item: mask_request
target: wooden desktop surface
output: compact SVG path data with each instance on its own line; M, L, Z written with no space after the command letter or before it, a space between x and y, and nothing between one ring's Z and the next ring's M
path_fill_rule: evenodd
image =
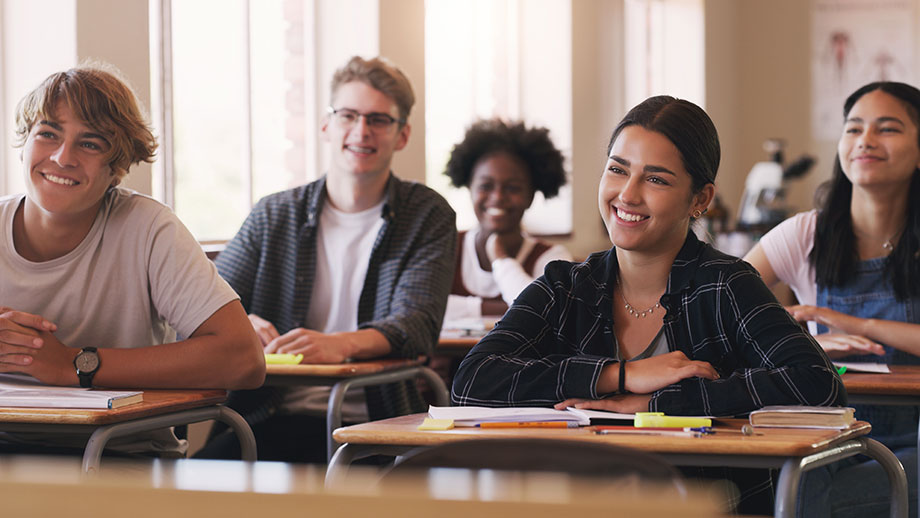
M103 425L121 422L183 410L197 408L219 404L226 400L228 393L224 390L144 390L144 401L110 410L104 409L31 408L0 407L0 426L4 423L98 425Z
M891 373L867 373L847 372L841 377L849 394L869 394L915 396L920 394L920 366L896 365L889 365Z
M822 451L835 444L867 434L872 429L868 423L859 421L846 430L771 429L757 428L753 436L745 436L740 433L741 426L748 421L741 419L721 419L717 421L717 430L715 434L696 437L688 437L631 434L614 434L600 435L595 433L595 426L569 429L537 428L491 429L460 427L443 431L421 431L417 429L427 414L421 413L340 428L334 431L333 437L340 443L410 446L428 446L460 440L478 438L515 438L528 437L551 438L613 443L661 453L760 455L767 456L803 456Z
M438 341L437 348L437 352L456 351L462 352L464 354L471 349L481 340L482 336L463 336L459 337L449 336L441 336Z
M266 366L266 375L271 376L292 376L336 378L346 378L389 371L401 368L417 366L423 363L423 359L381 359L377 360L365 360L346 363L332 364L271 364Z

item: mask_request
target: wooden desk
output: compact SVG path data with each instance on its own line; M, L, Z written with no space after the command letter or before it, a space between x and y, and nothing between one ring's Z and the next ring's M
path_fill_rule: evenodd
M254 436L249 426L238 413L220 404L226 400L227 394L225 390L145 390L143 402L111 410L51 408L0 408L0 431L11 432L45 432L69 434L82 433L92 433L84 449L83 472L97 472L105 445L110 439L170 427L217 419L233 429L240 441L243 460L256 461L256 448Z
M374 454L401 455L415 448L472 438L489 438L534 437L607 442L657 453L675 465L781 468L777 486L775 517L790 517L795 515L795 504L802 472L857 454L866 455L880 462L888 475L892 489L892 516L907 516L907 482L903 469L895 456L881 444L863 436L871 430L869 423L859 422L846 430L757 429L757 434L748 437L736 432L694 437L667 437L666 441L661 436L628 434L596 435L592 427L572 429L501 429L457 428L445 431L420 431L416 429L427 414L417 414L336 429L333 437L342 444L327 467L326 485L334 485L342 481L352 461ZM723 420L729 428L739 429L744 420Z
M323 472L314 466L269 462L252 463L190 459L133 462L113 458L99 476L87 479L79 476L79 465L72 459L5 456L0 471L0 494L4 515L19 518L41 518L71 516L158 518L169 516L220 516L226 518L249 518L269 514L273 518L316 516L372 516L376 518L505 518L512 515L533 518L557 518L561 516L597 516L614 514L639 518L709 518L721 515L717 499L692 491L683 499L668 499L649 489L573 479L564 475L482 472L462 470L437 470L416 476L388 477L385 484L376 484L377 472L367 472L367 477L355 477L354 484L328 492L323 489Z
M446 336L442 335L439 340L435 350L435 354L440 354L452 357L463 357L481 340L482 336L476 336L472 335L468 336Z
M920 366L896 365L890 365L890 374L849 372L841 376L848 393L850 402L856 404L895 405L920 405Z
M920 366L908 365L889 365L891 372L887 374L879 373L866 373L848 372L841 377L847 390L849 402L853 404L903 406L920 406ZM920 423L918 423L918 451L920 451ZM918 472L920 472L920 458L918 458ZM918 490L920 490L920 481L918 481Z
M331 459L338 446L331 433L342 425L342 407L346 392L351 388L379 385L423 377L432 389L440 406L449 406L449 394L445 384L435 372L423 365L423 359L382 359L334 364L267 365L265 385L286 386L332 386L327 409L327 461Z

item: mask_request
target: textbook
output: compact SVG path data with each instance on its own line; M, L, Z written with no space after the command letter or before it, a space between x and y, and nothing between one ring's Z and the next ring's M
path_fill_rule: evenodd
M137 391L123 391L103 390L73 387L48 386L31 377L23 375L0 374L0 407L59 408L86 409L114 409L143 401L143 392Z
M854 409L850 407L824 407L802 406L768 406L750 413L750 424L756 427L779 427L802 428L835 429L846 429L855 422Z
M430 406L428 414L431 419L452 420L455 427L469 427L478 426L484 423L539 422L567 422L579 426L586 426L590 424L611 424L625 422L631 425L634 420L634 414L625 414L610 412L569 408L565 410L557 410L552 408L536 407L507 407L499 408L468 406L456 407L444 407Z

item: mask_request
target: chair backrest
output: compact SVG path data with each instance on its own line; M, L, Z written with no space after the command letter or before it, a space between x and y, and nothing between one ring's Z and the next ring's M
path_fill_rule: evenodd
M426 468L449 468L488 469L508 471L540 471L559 472L582 477L594 477L612 479L627 477L637 477L643 481L672 485L684 494L684 488L679 471L659 457L648 453L612 444L552 439L517 438L501 439L489 438L447 443L414 451L397 460L390 473Z

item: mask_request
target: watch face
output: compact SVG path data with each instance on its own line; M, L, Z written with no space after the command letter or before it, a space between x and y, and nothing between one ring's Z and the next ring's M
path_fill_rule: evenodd
M84 352L79 353L74 362L77 369L81 372L91 372L97 369L99 365L99 360L96 353L84 351Z

